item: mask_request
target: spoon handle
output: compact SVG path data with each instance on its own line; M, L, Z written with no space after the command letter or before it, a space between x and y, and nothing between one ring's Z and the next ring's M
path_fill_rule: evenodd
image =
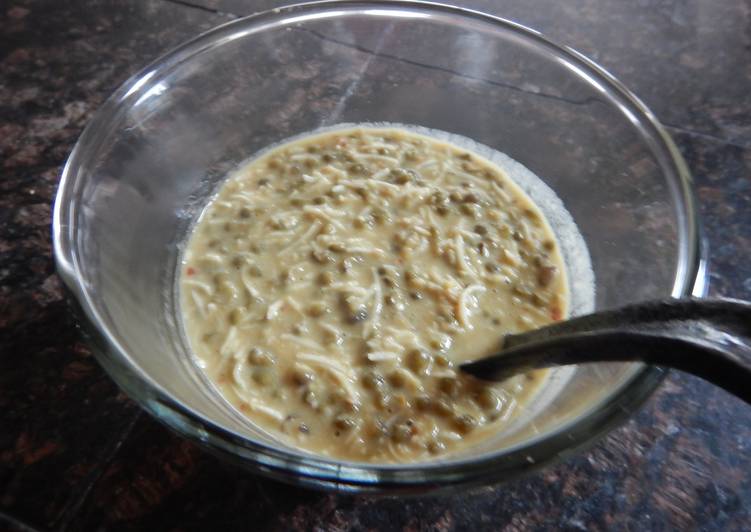
M487 380L501 380L518 373L533 369L591 362L616 362L639 361L654 365L670 367L696 375L751 403L751 302L728 299L697 299L687 298L652 301L578 317L525 333L505 336L502 352L480 360L462 365L461 369L479 378Z

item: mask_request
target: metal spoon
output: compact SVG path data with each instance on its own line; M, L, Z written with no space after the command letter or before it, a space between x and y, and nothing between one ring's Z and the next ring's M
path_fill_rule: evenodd
M690 299L686 298L651 301L574 318L539 329L505 337L502 351L483 359L461 365L462 370L481 379L499 381L518 373L533 369L591 362L616 362L637 361L678 369L700 377L751 403L751 302L729 299Z

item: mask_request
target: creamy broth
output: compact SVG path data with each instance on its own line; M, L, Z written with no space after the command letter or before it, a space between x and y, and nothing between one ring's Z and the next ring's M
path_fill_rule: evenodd
M193 353L220 393L252 422L290 445L333 458L378 462L405 462L444 457L500 432L545 385L547 371L536 371L492 385L461 374L456 365L497 351L502 335L537 328L567 315L569 298L564 264L555 236L540 210L498 166L460 146L403 129L362 126L310 135L272 149L231 175L197 221L184 252L179 284L183 324Z

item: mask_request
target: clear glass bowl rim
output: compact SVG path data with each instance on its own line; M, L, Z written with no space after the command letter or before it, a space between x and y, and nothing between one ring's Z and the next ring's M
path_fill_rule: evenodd
M462 485L478 485L511 478L569 455L627 419L651 394L665 375L664 369L646 366L639 368L631 378L598 407L549 435L523 443L493 454L445 463L393 464L344 463L329 459L298 455L253 441L217 425L175 400L158 384L136 367L99 317L88 292L78 264L74 237L77 213L75 195L85 163L118 114L146 88L148 80L161 75L241 30L275 24L290 17L336 10L416 10L469 18L501 26L560 54L628 102L668 156L680 181L673 184L681 200L678 206L683 215L680 233L679 266L672 292L673 297L692 295L700 297L706 293L706 247L703 242L689 170L672 139L650 110L609 72L575 50L554 43L539 32L509 20L468 9L437 3L406 0L387 1L326 0L282 7L244 17L213 28L165 54L123 83L101 107L81 135L64 167L55 201L53 217L53 251L58 272L71 294L99 361L118 384L145 409L170 428L202 444L210 450L271 477L313 487L360 492L420 492Z

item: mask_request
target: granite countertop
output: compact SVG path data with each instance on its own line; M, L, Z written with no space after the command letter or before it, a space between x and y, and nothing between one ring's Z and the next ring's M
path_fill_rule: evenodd
M577 530L662 529L744 530L751 526L751 407L695 378L674 372L634 418L592 447L536 474L509 483L445 497L405 499L326 494L291 487L233 468L166 430L123 395L93 359L70 315L51 258L50 213L61 168L86 122L112 90L151 59L191 36L236 17L278 5L270 0L11 0L0 3L0 352L0 530L159 529L291 529L520 530L558 528ZM710 294L751 299L751 267L747 259L751 244L751 0L571 0L506 1L473 0L461 3L519 21L577 49L604 65L644 100L667 126L692 170L711 251Z

